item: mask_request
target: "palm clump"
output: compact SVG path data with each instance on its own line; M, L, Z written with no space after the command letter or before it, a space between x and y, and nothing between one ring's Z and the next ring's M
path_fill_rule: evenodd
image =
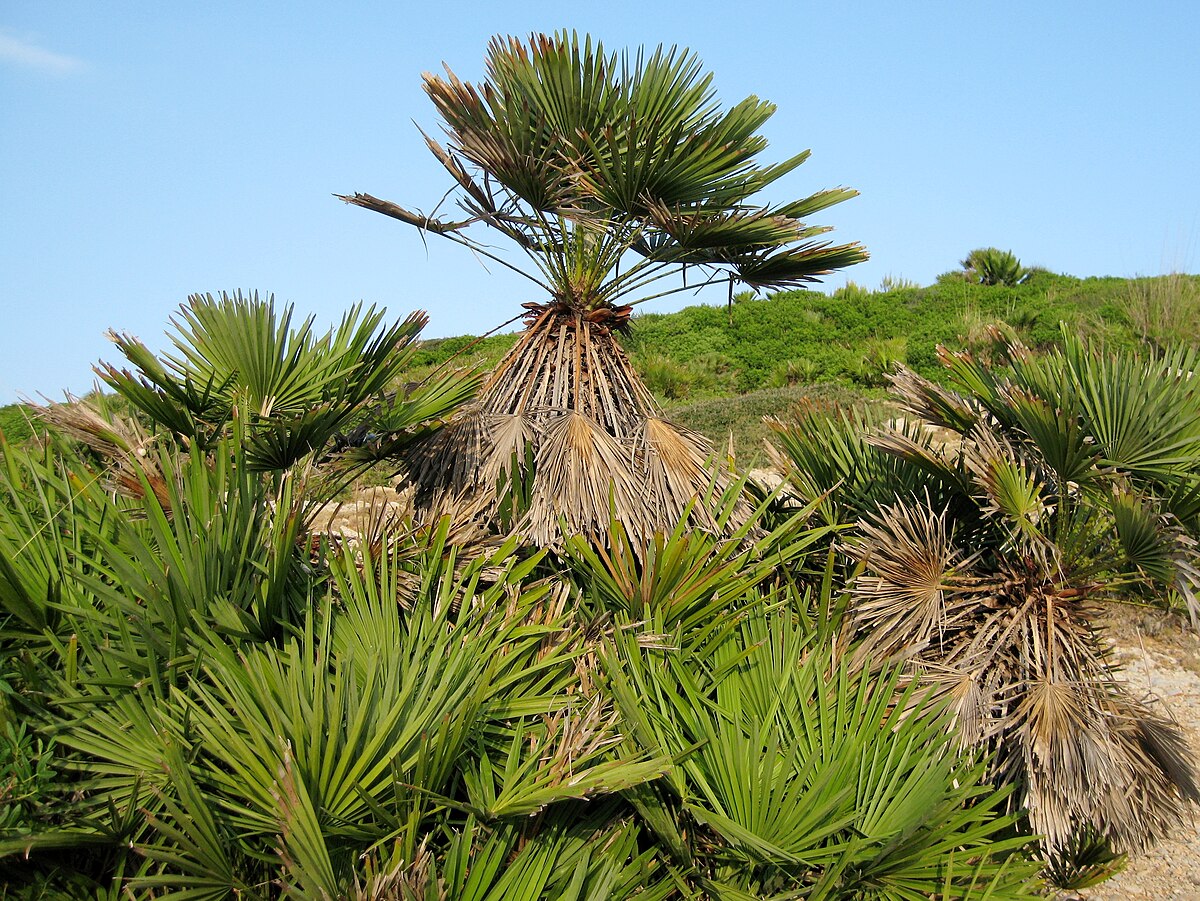
M1133 354L1110 355L1067 334L1063 348L1038 357L997 333L1006 366L992 368L967 353L942 352L953 388L943 387L902 369L893 378L894 397L911 421L889 425L870 415L812 411L800 421L777 425L780 442L800 495L821 499L828 517L859 521L844 549L860 565L848 625L870 659L901 662L947 699L964 745L985 748L993 755L992 779L1015 786L1014 809L1023 809L1054 865L1098 840L1117 852L1141 849L1179 823L1200 790L1179 725L1117 681L1102 638L1093 624L1099 601L1121 593L1165 592L1196 616L1197 559L1195 542L1200 484L1200 396L1188 376L1195 366L1194 351L1148 361Z
M298 465L325 462L335 453L351 470L392 453L432 431L470 396L478 382L452 374L395 390L414 357L427 316L419 311L388 325L383 309L352 307L336 327L318 334L312 317L296 324L290 304L277 310L274 298L236 294L192 295L172 319L171 350L159 358L137 336L109 332L109 337L125 358L125 364L101 363L94 370L149 430L132 417L101 409L104 400L33 407L40 416L82 443L119 472L133 454L145 456L146 447L168 440L206 452L222 440L235 436L246 448L245 464L256 471L284 473ZM347 434L371 435L372 440L347 442Z
M669 424L630 364L616 336L628 328L633 304L686 288L688 270L699 270L699 284L728 280L759 288L794 286L867 258L857 244L834 245L818 237L829 229L805 224L806 217L855 195L848 189L827 190L794 202L766 206L755 196L806 160L807 151L768 167L755 162L768 143L757 133L775 108L753 96L723 112L696 56L673 48L635 56L607 54L600 45L563 33L491 42L486 81L476 85L427 73L424 82L451 139L445 147L427 135L427 145L453 178L456 201L467 217L452 221L427 216L362 193L342 199L460 243L523 273L543 291L546 299L526 304L526 331L461 418L410 456L409 476L424 507L465 500L486 518L517 528L538 544L557 544L564 516L569 531L600 536L613 511L642 538L671 530L681 516L712 529L715 515L693 499L726 479L707 466L713 450L703 437ZM467 233L478 224L499 232L524 254L528 266L514 266ZM661 280L683 275L683 284L663 289Z
M247 405L265 383L250 362L310 356L318 373L340 358L338 330L313 345L275 323L258 334L280 336L271 352L232 355L212 409L230 414L190 421L167 399L197 383L199 360L216 356L198 331L185 330L170 357L117 372L123 399L157 405L169 420L126 429L102 410L72 417L61 407L40 444L0 448L0 881L21 896L52 898L319 899L536 901L703 898L1031 898L1038 885L1002 793L986 784L983 760L957 752L944 711L895 667L867 671L833 652L842 601L828 569L820 588L805 576L830 529L809 526L810 508L777 520L763 503L744 524L709 533L681 523L646 546L613 521L603 543L572 535L557 556L512 538L466 551L451 537L456 524L382 517L354 543L313 532L307 511L330 502L338 484L311 473L322 443L278 470L263 455L297 424L285 403L269 415ZM437 428L450 394L413 391L383 404L393 442ZM262 304L215 304L189 307L221 334L220 323L273 320Z

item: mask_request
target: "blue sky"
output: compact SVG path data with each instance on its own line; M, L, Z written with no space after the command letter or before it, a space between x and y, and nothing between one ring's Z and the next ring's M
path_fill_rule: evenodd
M463 78L477 79L490 36L569 28L592 33L612 49L662 43L689 46L705 61L726 104L755 93L780 107L765 130L774 160L811 147L812 158L780 185L777 200L843 184L863 195L818 215L839 240L859 240L873 253L871 261L829 279L828 290L850 279L874 287L886 274L928 283L978 245L1011 249L1025 262L1080 276L1153 274L1200 267L1200 55L1200 5L1189 2L783 3L638 2L348 3L6 2L0 9L0 402L91 388L91 363L117 357L104 330L129 331L158 348L170 314L193 292L258 289L332 324L356 300L383 305L396 317L421 307L432 316L427 336L480 333L511 317L531 294L519 277L482 267L467 251L372 213L345 206L330 195L360 190L428 211L449 185L413 125L438 126L419 75L447 63ZM683 294L652 307L669 310L696 300Z

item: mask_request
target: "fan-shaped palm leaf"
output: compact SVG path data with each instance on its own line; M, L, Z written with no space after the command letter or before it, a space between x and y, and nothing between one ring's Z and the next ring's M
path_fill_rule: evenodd
M511 238L537 271L525 273L548 293L543 303L532 304L526 333L481 392L478 405L460 425L414 451L410 472L422 504L444 509L447 498L463 498L483 515L521 525L535 541L555 543L561 516L573 528L599 534L610 509L628 522L642 547L656 530L669 532L683 505L726 477L698 463L713 454L697 437L671 431L612 336L627 326L631 305L618 305L626 295L661 296L654 284L694 263L761 287L794 285L867 258L859 245L833 246L813 239L827 230L800 219L854 195L841 188L773 207L756 201L754 195L804 162L807 151L767 167L756 162L768 142L758 133L775 108L753 96L722 111L708 75L691 52L674 48L630 55L610 54L590 39L563 32L520 40L499 38L490 43L486 79L476 86L447 75L425 75L425 87L447 128L449 145L428 144L455 180L459 203L470 218L460 222L435 221L369 195L344 196L344 200L448 237L521 272L521 268L467 234L471 224L482 223ZM530 424L518 449L507 434L494 446L491 423L514 414ZM522 491L507 496L494 478L498 469L519 472ZM528 497L528 511L521 521L501 497ZM693 504L697 524L711 528L712 514Z

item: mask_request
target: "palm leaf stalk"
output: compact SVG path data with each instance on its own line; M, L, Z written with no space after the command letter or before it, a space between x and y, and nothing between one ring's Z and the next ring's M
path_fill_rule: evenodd
M688 268L701 271L700 284L737 280L757 289L800 285L867 258L858 244L833 245L803 219L857 193L841 187L780 205L765 205L755 196L806 160L808 151L775 165L759 166L755 159L768 145L758 132L775 108L753 96L723 112L697 57L677 48L617 55L567 32L492 40L484 82L468 85L449 72L423 79L450 139L445 146L426 135L427 145L455 181L451 192L464 216L454 221L416 212L368 194L340 195L341 199L454 241L525 275L547 298L527 304L526 332L459 419L410 455L408 477L418 487L418 502L427 509L468 500L476 512L545 544L559 544L564 517L569 530L601 539L613 512L633 528L640 544L656 532L669 532L685 509L696 527L716 528L711 510L690 500L728 483L710 464L714 449L703 438L667 423L660 408L631 367L618 341L636 303L696 287L685 279ZM525 258L515 262L483 243L471 229L477 226L499 231Z

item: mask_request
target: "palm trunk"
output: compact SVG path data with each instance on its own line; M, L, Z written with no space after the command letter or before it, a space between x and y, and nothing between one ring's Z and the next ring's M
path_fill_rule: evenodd
M558 306L542 309L481 390L475 403L413 454L407 478L417 488L417 505L428 512L458 511L510 527L540 546L557 547L566 533L602 540L614 518L623 524L636 546L648 545L656 532L671 532L685 515L696 528L718 529L717 518L705 498L725 490L730 476L715 464L713 448L704 437L666 422L660 407L633 368L610 327L579 311ZM736 524L744 523L746 511L739 511Z

